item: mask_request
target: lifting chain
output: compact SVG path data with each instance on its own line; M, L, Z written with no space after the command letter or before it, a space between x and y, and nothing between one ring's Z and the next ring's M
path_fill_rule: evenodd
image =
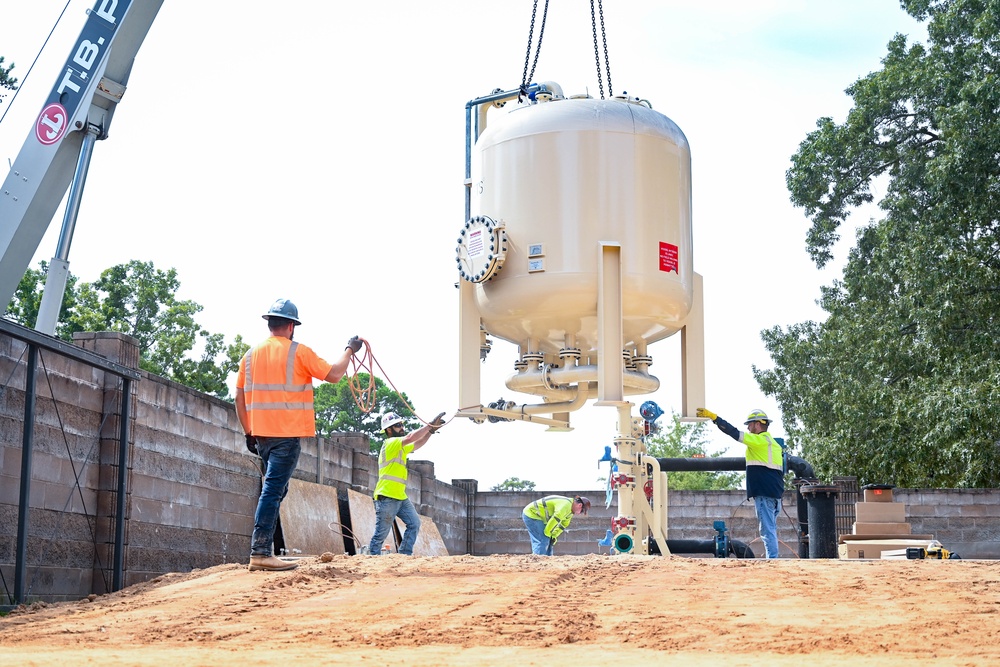
M604 87L604 79L606 75L608 87L608 96L613 98L613 93L602 0L596 0L596 11L595 0L590 0L593 40L600 98L605 100ZM519 91L519 101L527 94L528 86L533 79L539 56L544 33L548 7L548 0L545 1L534 58L532 59L532 50L537 12L538 0L534 0L521 84ZM598 42L597 29L597 19L599 15L604 58L604 72L601 66L601 47Z
M527 94L527 88L528 84L533 78L539 55L544 32L548 6L548 0L545 1L541 26L539 32L538 42L536 48L534 59L531 64L531 72L528 71L529 60L531 59L531 46L533 39L538 0L534 0L528 42L520 92L519 99Z
M595 52L595 57L600 96L602 100L605 99L603 87L600 57L597 38L597 33L596 20L594 8L594 0L590 0L591 9L592 27ZM602 38L609 97L613 97L609 60L608 55L605 25L603 13L602 0L597 0L597 5L600 18Z

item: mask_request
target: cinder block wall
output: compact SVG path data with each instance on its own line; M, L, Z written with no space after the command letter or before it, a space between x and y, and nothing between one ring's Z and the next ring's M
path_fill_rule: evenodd
M474 555L530 553L530 541L521 514L527 504L546 495L587 496L593 503L588 516L576 515L569 528L559 539L555 549L557 554L576 555L596 553L609 553L609 548L597 544L606 537L611 527L611 519L617 516L617 492L612 495L611 506L606 508L607 491L597 490L508 492L480 492L475 495ZM717 520L725 521L729 537L745 543L758 555L763 555L753 504L745 498L745 490L733 491L692 491L668 492L668 539L713 540L716 534L712 523ZM779 538L782 542L782 556L795 556L798 552L795 524L797 513L794 492L787 492L783 501L784 509L779 528Z
M255 458L247 453L233 405L145 372L133 386L131 464L126 512L126 585L166 573L246 560L260 480ZM51 601L75 599L110 589L118 422L117 379L52 352L40 356L29 505L28 594L31 598ZM604 509L604 490L541 491L516 493L480 491L475 479L436 480L432 461L411 460L408 492L420 513L433 518L450 554L517 554L531 551L520 514L526 503L550 493L587 495L594 503L589 517L577 516L556 547L560 554L607 553L596 543L604 537L617 508ZM896 489L896 501L905 503L913 533L929 533L965 558L1000 558L1000 489L942 490ZM0 571L8 587L1 594L13 593L24 408L24 344L4 334L0 335L0 377L9 378L0 395ZM713 539L712 521L724 520L731 538L749 544L756 554L762 554L753 507L742 491L670 492L668 496L668 539ZM368 438L359 434L339 434L329 439L304 441L296 478L370 494L377 477L377 458L369 453ZM76 342L124 366L137 367L138 357L135 341L118 333L80 334ZM787 492L781 525L782 555L797 555L794 525L798 515L793 492Z
M967 559L1000 559L1000 489L912 489L896 488L894 492L894 500L906 504L906 516L914 534L931 534L948 549Z

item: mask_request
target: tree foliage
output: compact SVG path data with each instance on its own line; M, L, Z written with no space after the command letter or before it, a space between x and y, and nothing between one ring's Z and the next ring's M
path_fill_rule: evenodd
M502 482L491 487L490 491L530 491L535 489L536 485L534 482L526 480L522 480L516 477L510 477Z
M240 359L249 348L238 334L233 343L227 345L222 334L212 334L196 323L195 316L204 308L192 300L177 300L176 293L180 286L175 270L159 271L152 263L135 260L106 269L94 283L79 282L72 274L68 278L56 331L56 337L71 341L74 332L116 331L137 338L140 355L140 368L220 398L230 399L227 378L237 370ZM47 266L43 261L38 270L28 268L6 310L6 317L26 326L34 326L40 305ZM201 351L192 354L197 346Z
M366 413L358 406L351 388L350 377L346 376L336 383L322 383L315 387L314 396L317 436L328 438L335 433L349 432L366 434L369 438L371 451L377 454L386 438L380 427L382 416L389 412L394 412L404 419L403 425L408 432L423 425L410 408L410 401L405 392L401 394L389 387L380 378L375 377L375 404L371 411ZM356 378L358 385L364 387L369 384L369 374L359 373Z
M4 67L4 57L0 55L0 101L1 103L6 96L5 90L16 90L18 81L15 77L11 76L11 72L15 66L12 62L9 66Z
M645 443L648 452L652 457L663 458L719 457L719 453L709 454L709 437L706 432L707 422L688 423L682 422L679 414L671 411L669 422L665 425L661 425L657 432L646 437ZM668 473L668 482L670 490L728 490L741 488L744 473L728 471L685 471Z
M874 201L873 182L886 193L878 203L882 217L859 229L841 278L822 290L820 303L828 318L761 332L774 364L773 370L753 369L762 391L778 399L787 431L820 475L854 475L864 482L881 482L913 487L996 487L1000 479L1000 347L1000 126L1000 2L989 0L904 0L901 5L915 18L928 21L928 44L909 44L903 35L891 40L881 69L857 80L847 91L854 103L843 124L824 117L800 145L786 179L792 202L804 209L811 222L806 248L820 268L828 262L840 227L857 206Z

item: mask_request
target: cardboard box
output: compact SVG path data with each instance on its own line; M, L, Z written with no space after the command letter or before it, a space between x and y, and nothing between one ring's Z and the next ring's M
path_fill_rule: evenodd
M901 522L885 522L873 523L855 522L853 525L853 533L856 535L904 535L908 536L913 532L910 523Z
M863 489L863 498L864 502L894 502L893 493L893 489Z
M905 512L906 506L901 503L869 502L859 502L855 504L855 521L862 523L902 523L906 521Z
M846 540L838 545L838 554L840 559L880 559L883 551L890 551L902 549L909 547L927 547L930 541L926 539L900 539L876 540Z

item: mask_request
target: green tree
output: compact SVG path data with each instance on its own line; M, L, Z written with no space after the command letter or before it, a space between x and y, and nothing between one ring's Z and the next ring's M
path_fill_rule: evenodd
M709 454L709 438L706 432L707 422L687 423L681 421L681 416L672 410L667 425L660 425L658 431L645 438L647 452L653 457L664 458L719 457L719 453ZM728 471L685 471L668 473L668 482L670 490L728 490L741 488L744 473Z
M522 480L516 477L510 477L502 482L491 487L490 491L530 491L535 489L536 485L534 482L526 480Z
M136 337L139 347L141 368L206 393L230 400L227 378L238 369L239 360L249 348L238 335L232 344L227 345L222 335L208 332L195 322L195 315L204 308L192 300L177 300L176 293L180 286L174 269L165 272L156 269L152 263L134 260L105 270L94 283L81 283L71 274L68 279L55 335L70 341L74 332L95 331L116 331ZM32 326L37 316L47 265L42 261L39 270L29 269L20 282L14 297L6 310L6 316L26 326ZM190 355L199 343L201 352L194 358Z
M5 90L16 90L18 81L18 79L11 76L11 72L15 66L12 62L9 66L4 67L4 57L0 55L0 101L1 103L6 96Z
M792 202L804 209L811 222L806 245L818 267L829 262L840 225L860 205L874 201L873 184L886 193L878 202L882 216L859 229L841 278L822 290L819 303L828 315L824 322L807 322L761 332L774 364L773 370L753 369L760 388L780 402L785 428L821 476L854 475L862 482L883 482L915 487L994 487L1000 485L1000 365L1000 287L1000 66L1000 4L994 0L905 0L900 4L914 17L927 23L929 43L908 45L904 35L891 40L881 69L857 80L847 91L854 103L843 124L822 117L795 154L786 178Z
M48 262L41 261L38 269L28 268L20 280L13 296L4 313L4 317L26 326L33 326L37 319L42 299L42 294L48 267ZM72 333L71 328L66 321L76 301L78 277L68 274L58 322L56 328L56 336L65 340L71 340Z
M375 389L375 405L367 414L358 405L351 387L351 378L346 376L336 383L321 383L314 388L314 407L316 415L317 436L328 437L339 432L363 433L369 437L371 452L378 453L386 437L380 428L382 415L392 411L403 418L405 430L410 431L423 425L410 408L410 400L404 392L400 394L376 377L374 381ZM359 387L368 387L370 375L363 373L358 373L355 381Z

